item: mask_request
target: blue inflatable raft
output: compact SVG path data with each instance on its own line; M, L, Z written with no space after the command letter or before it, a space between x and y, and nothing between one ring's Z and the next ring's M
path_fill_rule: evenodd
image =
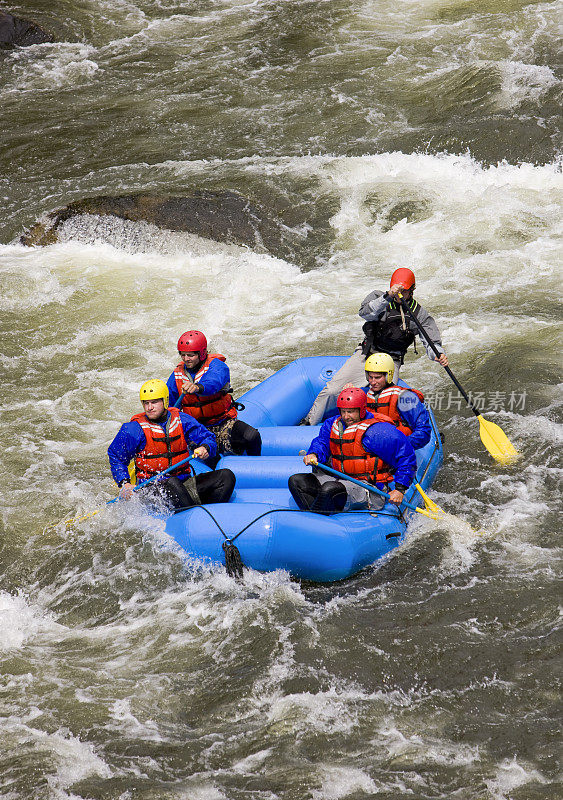
M238 417L260 430L263 444L261 457L224 456L216 468L227 467L236 474L236 488L229 503L198 506L167 518L166 531L191 556L210 562L225 564L222 543L228 539L235 542L245 566L262 571L285 570L295 577L320 582L336 581L350 576L383 556L399 544L405 535L408 520L416 512L406 509L400 516L396 506L388 503L379 511L351 511L325 516L299 510L288 489L288 479L293 473L311 471L303 463L298 451L307 450L319 427L297 425L311 406L318 392L345 361L345 357L313 357L299 359L289 364L240 397L245 408ZM442 445L435 421L430 411L432 430L431 441L417 452L417 480L425 491L430 487L442 463ZM405 494L405 501L424 507L413 485Z

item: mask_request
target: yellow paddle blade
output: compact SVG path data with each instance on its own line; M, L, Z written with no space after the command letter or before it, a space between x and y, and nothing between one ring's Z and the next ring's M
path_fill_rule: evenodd
M446 512L437 505L424 491L421 486L417 483L415 485L418 491L424 500L426 511L432 511L436 514L446 514Z
M455 524L459 527L460 523L464 527L468 527L473 534L479 534L484 532L482 531L475 531L466 521L447 512L436 504L425 492L419 484L415 484L416 488L424 500L425 505L425 509L418 509L419 512L435 520L442 520L451 524Z
M480 437L485 447L494 458L503 464L510 464L515 462L520 456L502 429L497 425L484 419L482 415L478 415L478 419L480 424Z
M445 512L438 513L428 509L415 508L417 509L413 509L418 513L426 516L432 519L436 520L440 520L443 516Z
M43 535L49 530L58 527L58 525L62 524L66 527L68 527L75 523L77 523L94 516L104 509L98 509L85 515L80 517L72 518L59 522L50 524L43 529Z
M99 509L89 513L83 516L69 519L64 522L65 526L68 526L75 523L80 522L93 516L99 513L104 509Z

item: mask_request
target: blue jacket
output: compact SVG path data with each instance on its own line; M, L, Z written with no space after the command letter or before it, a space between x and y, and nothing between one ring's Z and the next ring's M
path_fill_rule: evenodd
M217 358L213 358L206 373L197 381L202 387L200 394L207 395L213 394L217 392L230 382L230 370L226 363ZM176 405L179 395L173 371L167 381L167 386L169 390L169 404L172 406ZM184 366L184 370L186 378L190 378L193 383L197 370L191 372Z
M142 428L137 421L124 423L108 448L108 454L112 475L117 484L129 480L128 463L146 446L146 438ZM216 455L217 448L215 435L189 415L180 411L180 418L186 442L194 442L198 445L205 445L209 451L211 457ZM157 423L165 430L166 423L170 415L168 411L166 420ZM177 476L180 480L184 480L189 476L189 472Z
M362 445L366 451L380 458L390 466L395 475L395 483L407 487L411 484L416 472L416 457L412 446L408 440L413 437L407 437L390 423L384 422L371 426L367 429L362 439ZM333 423L341 415L337 415L326 420L322 425L318 435L311 443L308 453L315 453L320 463L329 463L330 455L330 433ZM373 418L373 413L367 412L366 419Z
M415 450L425 446L430 441L432 429L428 410L414 392L406 391L400 395L397 406L400 416L413 433L407 438ZM370 386L366 386L361 389L367 394Z

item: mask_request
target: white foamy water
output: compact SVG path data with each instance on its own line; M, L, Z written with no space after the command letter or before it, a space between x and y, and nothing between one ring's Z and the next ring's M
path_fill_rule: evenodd
M12 67L12 78L5 87L6 93L15 92L34 93L40 91L52 91L60 89L77 88L91 81L101 70L95 59L95 48L78 43L69 44L37 45L30 49L21 50L11 55Z
M51 615L27 602L23 596L19 595L13 596L1 590L0 595L0 650L4 651L17 650L26 644L39 638L55 635L65 629L56 623Z
M557 2L328 2L95 0L87 4L37 7L38 20L64 41L0 53L2 243L0 247L2 534L0 541L0 792L8 800L153 800L323 800L367 797L502 800L560 796L556 766L557 634L560 617L559 566L561 333L560 292L562 178L559 160ZM212 347L227 355L238 395L298 355L350 354L361 336L360 301L373 288L384 288L396 265L415 269L418 300L436 316L454 372L466 388L492 404L483 415L501 426L524 456L517 467L497 466L479 441L479 422L449 394L454 388L442 370L410 352L403 373L432 400L445 441L445 463L431 494L451 517L415 521L406 542L381 563L342 583L326 587L294 582L287 573L246 573L243 584L186 556L134 500L127 508L104 504L116 495L104 452L121 423L138 410L138 387L147 377L167 377L176 363L176 338L189 327L205 330ZM106 216L76 216L59 225L57 243L29 249L18 244L22 231L50 212L87 197L136 193L182 195L199 189L233 191L249 199L284 238L281 246L247 248ZM68 528L55 522L100 511Z

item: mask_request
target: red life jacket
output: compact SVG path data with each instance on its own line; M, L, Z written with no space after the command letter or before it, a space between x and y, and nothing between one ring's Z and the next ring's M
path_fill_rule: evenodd
M382 422L393 422L390 418L377 412L373 418L361 420L344 429L340 416L335 420L330 431L330 442L331 464L332 468L361 480L372 483L378 482L387 483L395 479L391 467L376 456L367 452L362 445L362 438L367 429L372 425Z
M207 426L215 424L227 418L237 418L237 412L233 402L230 386L227 382L218 392L208 395L198 394L185 394L182 399L181 406L182 411L191 415L202 424ZM197 383L202 376L206 373L213 359L218 359L225 362L227 358L220 354L209 354L200 366L192 382ZM182 385L187 376L182 362L175 367L174 375L178 393L182 394Z
M398 409L398 401L400 397L404 392L409 391L413 392L424 403L424 396L419 390L391 385L382 390L377 397L374 394L370 388L367 393L367 410L373 413L381 413L389 417L398 430L409 436L413 432L401 416Z
M143 412L135 415L130 420L140 423L146 438L146 443L144 449L134 456L137 481L143 481L162 471L184 459L190 454L179 416L180 412L177 408L169 408L170 413L164 431L160 424L150 421ZM191 466L187 462L177 470L173 470L168 474L173 475L179 474L186 475L191 474Z

